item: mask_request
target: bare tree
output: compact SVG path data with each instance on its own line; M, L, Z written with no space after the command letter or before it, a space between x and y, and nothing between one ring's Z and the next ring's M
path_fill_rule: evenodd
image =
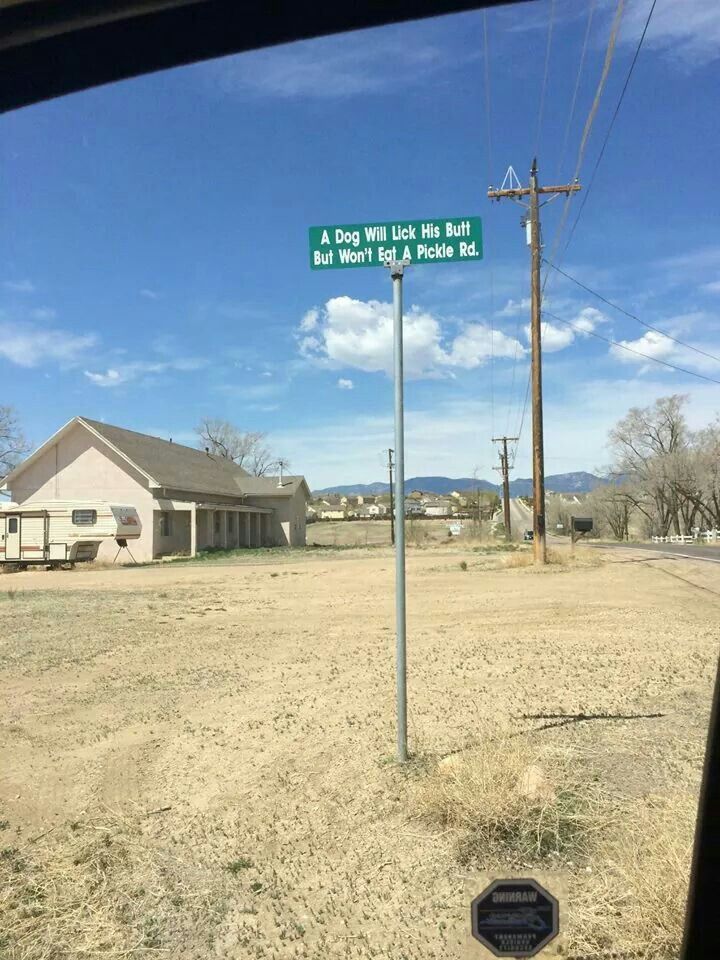
M31 448L21 431L13 408L9 406L0 406L0 477L4 477L11 471Z
M672 527L677 534L684 519L681 508L683 499L682 492L688 483L688 452L691 440L683 410L688 399L687 395L674 395L657 399L653 405L645 408L634 408L610 431L609 442L615 456L614 474L623 480L622 494L629 503L645 517L650 528L661 535L666 535Z
M207 448L212 454L232 461L255 476L265 476L279 461L273 456L266 442L266 434L259 432L243 432L228 421L215 418L203 418L195 429L201 448ZM288 466L287 461L283 461L284 467Z
M629 538L629 528L633 512L632 501L632 492L621 485L608 484L596 488L585 498L588 514L593 516L595 532L601 536L611 534L616 540L621 541Z

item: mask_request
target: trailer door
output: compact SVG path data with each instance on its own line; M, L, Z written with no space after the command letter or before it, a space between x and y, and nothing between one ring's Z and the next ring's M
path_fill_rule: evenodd
M20 515L6 515L5 552L5 560L20 560L20 537L21 519Z

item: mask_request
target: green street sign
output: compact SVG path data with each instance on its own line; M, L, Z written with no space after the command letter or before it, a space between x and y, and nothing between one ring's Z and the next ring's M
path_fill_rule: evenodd
M309 227L310 267L315 270L354 267L373 267L382 266L389 261L409 260L412 265L431 263L482 260L482 226L480 217L456 217L379 223Z

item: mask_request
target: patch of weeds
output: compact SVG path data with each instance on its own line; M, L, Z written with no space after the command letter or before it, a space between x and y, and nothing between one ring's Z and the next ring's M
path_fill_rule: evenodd
M377 762L379 766L389 766L395 763L396 759L394 755L388 755L384 755L378 758Z
M279 573L275 572L273 572L269 575L273 578L275 578L279 576Z
M499 542L491 544L481 545L473 547L473 552L484 554L493 554L501 552L513 552L519 549L519 544L512 542Z
M147 948L159 948L162 944L159 922L155 916L146 917L143 927L143 946Z
M604 808L598 784L577 763L570 752L538 746L500 731L488 730L473 748L452 755L435 764L419 785L414 799L421 815L440 826L454 830L456 837L456 858L463 864L492 861L521 863L542 861L558 856L573 859L584 856L595 838L615 816L609 801Z
M227 864L226 868L231 874L236 875L242 871L250 868L253 866L253 862L247 857L241 857Z
M4 830L8 828L10 825L10 821L8 820L0 820L0 830Z
M464 560L460 562L460 569L463 571L467 571L468 567L467 561Z
M262 892L263 888L263 883L260 881L253 881L250 886L251 891L256 894Z

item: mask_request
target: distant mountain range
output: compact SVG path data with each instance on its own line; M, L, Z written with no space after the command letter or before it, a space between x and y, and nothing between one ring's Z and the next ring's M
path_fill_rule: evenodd
M405 480L405 489L407 493L416 490L443 495L450 494L453 490L466 491L478 489L484 491L501 492L501 486L484 480L477 480L473 478L450 478L442 476L412 477ZM561 493L586 493L609 481L583 471L545 476L546 490ZM381 495L389 492L389 484L385 482L376 482L369 484L352 484L329 487L314 491L317 496L328 494L350 495ZM532 495L532 480L519 478L510 481L510 492L513 497Z

